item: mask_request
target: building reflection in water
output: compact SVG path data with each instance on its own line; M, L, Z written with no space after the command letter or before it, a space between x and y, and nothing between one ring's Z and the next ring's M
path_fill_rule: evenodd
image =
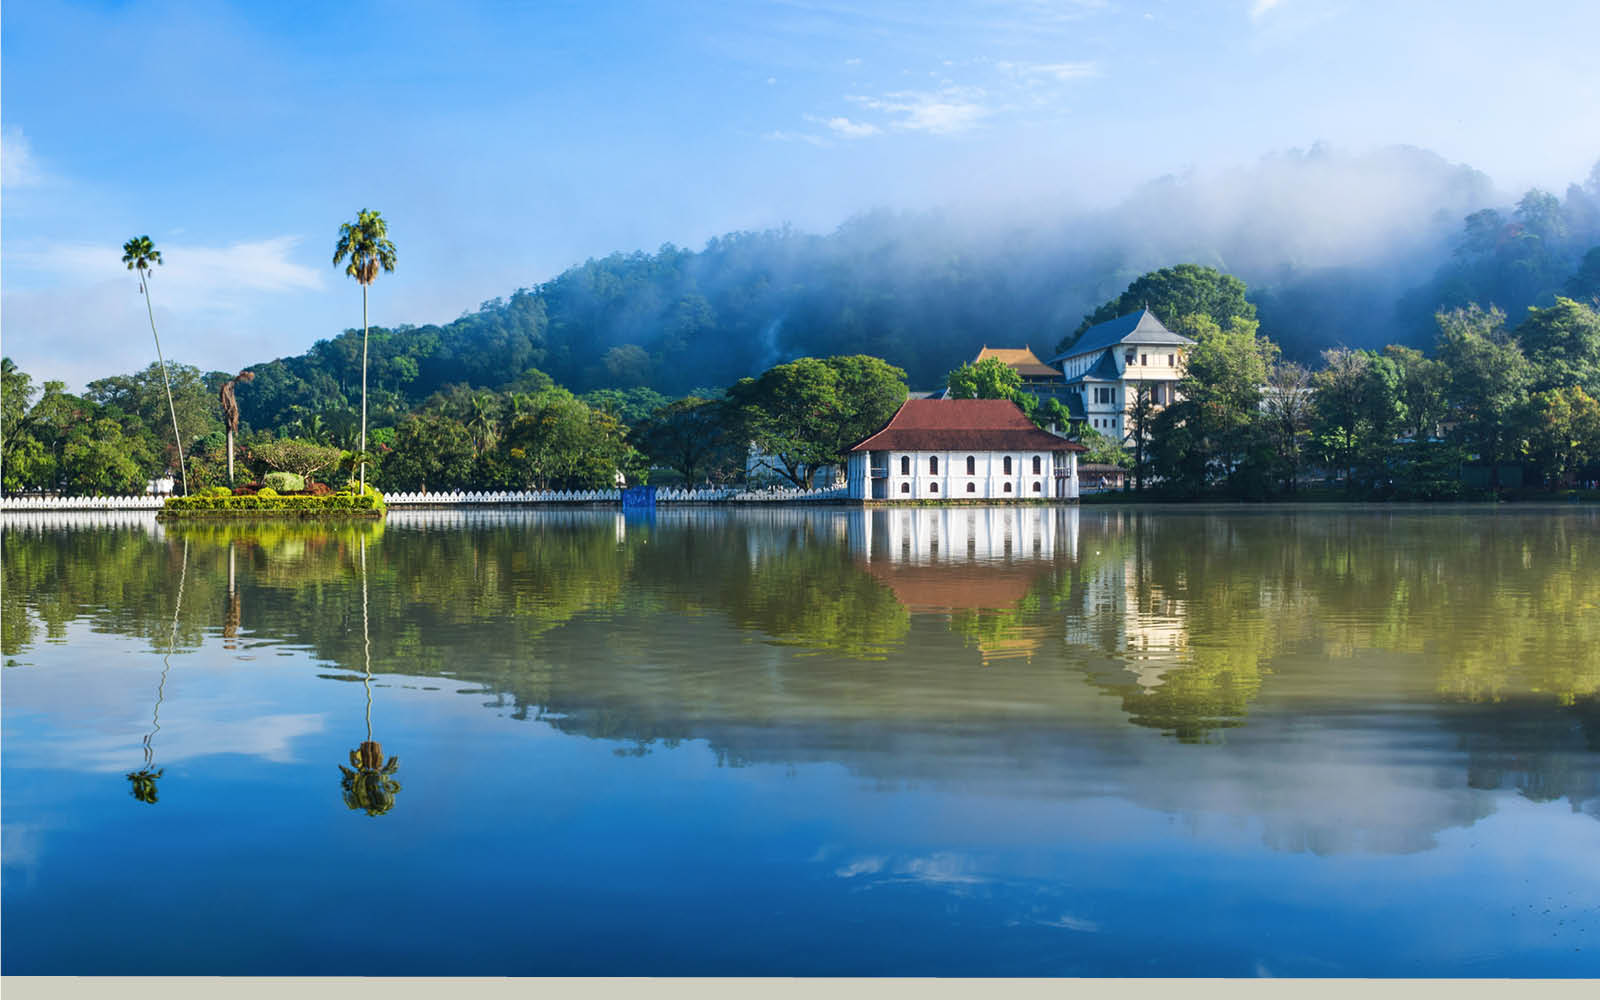
M1047 576L1076 562L1079 512L1076 508L1026 507L959 508L855 511L847 523L847 542L854 558L913 614L947 614L952 629L978 650L983 663L1005 658L1032 658L1046 640L1045 623L1028 614L1031 597Z

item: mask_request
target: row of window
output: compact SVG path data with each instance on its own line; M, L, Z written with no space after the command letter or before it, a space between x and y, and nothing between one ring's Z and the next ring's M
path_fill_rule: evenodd
M911 475L911 456L902 455L900 475ZM976 475L976 461L975 456L966 456L966 475ZM939 457L931 456L929 460L929 475L939 475ZM1010 455L1003 457L1003 474L1008 475L1012 474L1013 468L1013 461ZM1042 460L1040 456L1032 456L1032 474L1040 474L1042 470Z
M1032 493L1042 493L1042 483L1035 480L1032 484ZM900 488L900 493L905 494L911 493L910 484L902 482ZM930 483L927 490L931 493L939 493L938 483ZM966 493L976 493L975 483L966 483ZM1003 485L1003 493L1013 493L1012 484L1008 482Z
M1128 350L1125 354L1125 363L1130 366L1134 364L1135 352ZM1148 355L1142 353L1138 355L1138 364L1142 366L1149 366ZM1169 367L1175 367L1175 354L1167 354L1167 363Z

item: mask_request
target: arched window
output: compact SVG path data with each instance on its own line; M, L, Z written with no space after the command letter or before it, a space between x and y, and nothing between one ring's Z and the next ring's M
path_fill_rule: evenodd
M1032 472L1036 475L1041 473L1041 456L1034 455L1032 461Z
M939 471L939 461L937 456L932 456L929 460L929 471L930 475L937 475Z
M969 482L966 486L966 492L971 493L975 493L975 484Z
M1009 455L1004 457L1003 464L1003 474L1008 475L1012 474L1012 459Z
M975 474L975 456L969 456L966 459L966 474L970 476Z
M938 483L929 483L929 493L938 493Z
M1012 484L1008 482L1005 483L1003 488L1004 492L1008 493L1012 492Z
M901 459L901 475L911 475L910 461L910 457L903 455Z
M910 487L908 483L902 483L900 486L900 492L905 494L910 492Z
M1035 481L1032 486L1032 491L1035 493L1041 493L1041 482Z

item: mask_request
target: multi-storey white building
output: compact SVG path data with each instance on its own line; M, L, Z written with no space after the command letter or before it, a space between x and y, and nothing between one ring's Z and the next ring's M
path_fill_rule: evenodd
M1081 397L1086 425L1120 442L1129 436L1129 415L1141 383L1148 384L1152 403L1159 409L1175 401L1177 381L1182 377L1182 357L1196 341L1168 330L1152 312L1144 310L1090 327L1067 350L1049 362L1062 370L1068 391Z
M847 478L849 497L866 500L978 500L1075 499L1078 495L1075 455L1086 448L1036 427L1010 400L907 399L883 429L854 447L849 456Z

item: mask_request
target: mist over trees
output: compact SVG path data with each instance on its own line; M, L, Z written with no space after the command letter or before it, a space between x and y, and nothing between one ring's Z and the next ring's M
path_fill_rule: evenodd
M1184 265L1211 266L1250 287L1246 312L1290 359L1313 364L1326 347L1431 346L1435 312L1477 302L1517 317L1530 305L1550 306L1557 292L1584 301L1600 288L1600 168L1560 197L1533 190L1514 202L1496 195L1486 176L1422 150L1400 147L1351 156L1318 146L1228 171L1167 177L1145 184L1112 208L1089 213L975 217L960 210L863 214L822 236L785 228L717 236L698 251L672 246L588 260L541 284L513 291L448 324L371 329L369 403L376 424L390 423L440 389L454 384L497 389L534 367L573 391L646 389L672 397L736 381L795 358L868 353L904 370L913 388L934 389L952 367L972 358L982 345L1028 345L1047 355L1115 301L1114 313L1144 304L1119 300L1134 280L1151 271ZM349 330L297 356L249 365L258 379L239 399L244 422L256 428L304 415L359 408L360 335Z
M1586 420L1588 403L1569 394L1600 392L1591 305L1600 295L1600 165L1563 193L1496 194L1485 175L1418 149L1397 147L1354 156L1318 146L1230 170L1161 177L1106 210L1068 214L1040 207L1027 217L959 210L862 214L824 236L786 228L721 235L697 252L675 246L592 259L443 325L370 328L367 404L374 452L390 454L389 473L417 483L601 480L634 462L620 446L623 429L640 429L686 478L721 477L736 464L726 442L670 443L724 408L729 388L797 360L867 356L902 372L911 389L938 389L984 346L1030 346L1047 358L1092 323L1148 306L1168 325L1220 351L1215 367L1296 385L1337 359L1398 393L1410 427L1448 418L1484 432L1473 453L1510 455L1533 444L1490 441L1462 380L1475 370L1489 379L1513 338L1532 367L1526 384L1509 388L1518 401L1537 396L1552 420ZM215 392L231 375L173 363L171 415L155 369L96 380L78 397L55 382L29 383L25 419L37 430L37 454L7 440L6 487L119 489L178 466L169 415L200 451L201 481L214 480L211 455L226 457L226 434L214 411ZM359 451L363 354L360 329L314 343L304 354L245 365L256 377L236 393L243 441L286 436ZM1314 428L1287 412L1278 435L1252 439L1240 422L1248 409L1298 398L1281 387L1258 401L1219 395L1215 426L1190 421L1183 433L1227 456L1233 473L1275 450L1274 474L1291 490L1300 463L1318 457L1356 479L1357 419L1323 416ZM533 402L604 461L564 468L517 435ZM1501 332L1441 338L1439 316ZM1540 447L1550 467L1572 465L1553 431ZM1459 381L1463 409L1450 413L1440 382ZM1137 479L1163 460L1155 450L1137 459ZM1183 473L1197 490L1212 473L1197 465ZM686 396L707 402L668 413L661 408ZM117 425L125 445L112 449L108 420ZM1378 435L1369 413L1358 433ZM1344 445L1312 448L1307 436ZM1318 390L1341 388L1322 374Z

